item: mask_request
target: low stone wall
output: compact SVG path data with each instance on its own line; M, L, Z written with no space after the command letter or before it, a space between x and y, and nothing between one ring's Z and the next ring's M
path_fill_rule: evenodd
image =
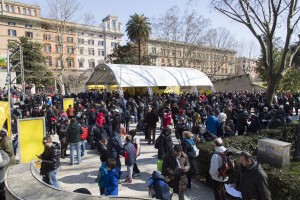
M142 198L138 198L116 197L102 197L89 195L81 194L60 190L53 187L41 181L41 177L38 173L38 171L35 167L33 163L30 164L21 164L15 165L9 168L6 173L5 183L6 189L6 199L10 200L31 199L29 200L40 199L55 200L59 199L70 200L84 200L109 199L113 200L118 199L118 200L123 199L144 199Z

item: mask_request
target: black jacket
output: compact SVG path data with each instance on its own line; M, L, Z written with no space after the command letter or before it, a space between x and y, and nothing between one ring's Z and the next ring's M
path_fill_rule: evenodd
M152 111L146 114L145 119L146 124L147 122L147 127L150 128L156 128L156 124L159 120L158 115L155 111L152 110Z
M112 119L112 131L117 133L118 134L120 130L121 118L120 114L118 113L114 114L114 115Z
M47 148L45 148L43 153L42 153L40 157L41 157L42 161L41 166L41 171L40 169L41 175L46 175L46 173L52 171L56 169L60 166L60 148L58 143L53 142L53 144L51 147Z
M242 199L245 200L253 200L251 199L260 200L271 200L271 195L268 186L267 176L264 171L260 164L253 160L253 164L248 169L245 167L241 166L239 173L239 175L237 185L238 190L242 193Z
M167 153L171 152L173 145L172 139L170 135L166 133L162 132L160 136L158 137L156 142L155 143L155 148L159 149L158 150L158 159L162 159L164 155L169 154Z

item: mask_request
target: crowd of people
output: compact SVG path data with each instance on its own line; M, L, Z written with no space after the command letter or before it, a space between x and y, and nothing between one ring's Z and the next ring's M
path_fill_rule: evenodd
M230 137L248 132L255 134L262 128L275 128L280 125L290 123L294 109L297 116L300 102L300 96L287 93L281 93L275 95L271 104L267 104L263 93L251 93L246 92L221 92L210 94L177 94L147 95L131 95L126 92L121 98L118 93L94 92L63 95L53 94L49 95L41 94L28 96L12 108L12 129L14 153L16 153L18 132L16 123L18 118L45 117L48 135L58 134L60 142L60 147L53 143L50 136L44 137L45 152L39 156L42 161L41 173L45 181L55 187L59 187L57 183L56 174L60 164L60 160L70 156L70 165L81 163L85 153L85 141L100 155L101 164L97 181L101 195L118 195L118 184L122 175L120 157L124 157L127 170L127 177L124 182L133 183L133 177L138 176L140 172L136 161L141 152L141 144L138 135L144 134L148 145L153 145L158 151L158 159L162 161L161 173L155 172L152 176L153 180L162 183L155 185L157 198L170 199L168 186L172 188L174 193L178 193L180 199L184 199L184 191L188 188L192 188L191 181L196 173L194 161L196 155L195 144L213 140L219 149L223 149L220 139L226 137ZM224 183L226 179L220 180L216 178L216 168L211 167L210 173L214 181L214 187L219 189L214 191L216 199L224 199L221 188L225 188L219 182ZM240 186L242 195L247 195L247 199L255 199L255 194L253 198L246 192L248 185L243 179ZM68 110L63 110L63 101L65 97L75 99L74 105L69 105ZM251 166L255 163L250 155L246 153L241 156L242 163L251 162ZM215 153L212 159L212 166L221 161ZM129 130L130 123L138 123L135 130ZM261 192L254 189L251 193L258 193L261 199L271 199L262 197ZM178 142L173 145L172 136L173 131ZM156 139L156 132L160 128L161 134ZM66 152L69 146L70 152L69 156ZM0 95L1 100L6 98ZM76 160L74 155L75 151L77 155Z

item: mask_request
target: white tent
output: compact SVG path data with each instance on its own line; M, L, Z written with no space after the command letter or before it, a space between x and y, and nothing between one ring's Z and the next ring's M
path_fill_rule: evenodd
M127 65L123 64L99 64L94 70L86 84L87 85L118 85L122 87L143 87L166 86L205 86L212 87L213 85L209 78L205 74L198 70L191 68L162 67L158 66Z

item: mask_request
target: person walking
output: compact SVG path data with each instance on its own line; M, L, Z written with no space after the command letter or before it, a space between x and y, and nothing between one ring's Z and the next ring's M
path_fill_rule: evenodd
M69 126L67 129L67 135L66 140L68 144L69 142L70 148L70 165L73 165L74 163L74 149L76 149L78 164L82 163L81 162L81 157L80 140L80 135L83 134L83 130L80 125L76 123L76 119L75 118L71 118L71 121Z
M167 172L166 170L169 168L173 170L174 174L174 179L169 182L169 187L173 188L173 192L178 194L179 198L179 200L184 200L184 192L186 189L187 184L186 175L189 170L190 170L190 166L189 162L188 157L182 150L182 149L181 145L177 144L176 144L171 152L165 155L163 159L162 170L162 174L166 174Z
M259 199L266 200L271 200L271 194L268 188L268 185L267 176L260 164L256 161L255 161L250 153L246 152L241 152L240 155L240 160L241 166L239 172L238 180L237 185L237 189L241 192L243 200Z
M127 179L124 181L128 183L132 183L133 166L136 161L136 149L132 142L132 137L129 135L127 135L125 139L126 142L124 146L124 150L125 164L127 168Z
M148 142L148 144L151 144L151 140L152 138L152 144L156 143L155 142L156 125L156 124L159 120L158 114L151 108L149 108L150 112L147 113L145 117L145 121L147 125ZM152 137L151 138L151 133L152 133Z
M64 159L66 155L67 156L68 156L66 152L67 150L68 144L66 140L66 136L69 124L69 119L65 119L63 123L61 125L60 123L59 130L59 138L61 145L60 144L61 148L61 158Z
M215 150L215 151L213 155L212 155L209 172L212 178L212 184L215 200L225 200L225 192L224 183L228 180L228 176L224 177L219 174L219 168L221 168L223 161L222 157L218 154L225 152L227 150L223 145L223 141L221 138L217 138L214 140Z
M60 152L58 143L56 143L52 142L52 139L50 135L49 135L43 138L44 152L40 155L37 157L42 160L41 161L41 167L40 172L43 177L42 180L46 183L56 188L60 188L59 187L58 181L56 176L58 170L60 166Z

